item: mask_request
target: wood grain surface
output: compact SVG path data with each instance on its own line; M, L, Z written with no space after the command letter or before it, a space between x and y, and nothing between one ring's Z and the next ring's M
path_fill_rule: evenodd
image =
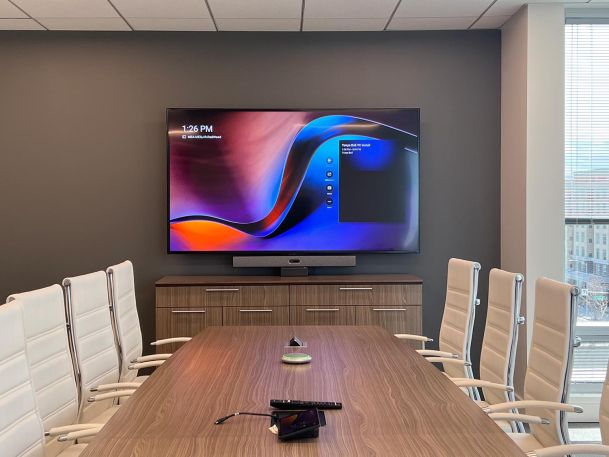
M290 325L356 325L356 316L355 307L349 306L328 305L326 306L290 306Z
M214 284L207 287L192 286L188 287L156 287L156 308L171 307L189 307L198 308L210 306L289 306L289 285L273 285L246 286L242 284L235 284L228 286L220 284Z
M120 409L84 451L81 457L238 456L311 456L508 457L525 456L493 421L449 380L408 346L380 327L329 326L289 327L209 327L180 349L146 381ZM295 442L281 442L268 431L268 418L238 415L221 425L214 425L215 419L236 411L271 412L268 402L272 398L342 401L344 409L326 412L327 425L320 430L319 438ZM280 362L285 342L294 334L308 342L307 352L314 358L309 365L285 365Z
M401 283L420 284L423 282L421 278L413 275L403 274L380 274L376 275L314 275L302 277L258 276L254 275L250 276L219 276L166 276L156 281L155 285L159 287L189 285L187 286L200 285L211 285L258 284L310 284L363 284L371 282L376 283Z

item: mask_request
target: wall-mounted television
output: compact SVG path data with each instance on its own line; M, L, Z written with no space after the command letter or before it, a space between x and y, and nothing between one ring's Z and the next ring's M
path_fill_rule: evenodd
M197 252L264 253L349 253L372 252L419 252L419 109L343 109L319 110L188 109L167 109L168 171L168 249L170 253Z

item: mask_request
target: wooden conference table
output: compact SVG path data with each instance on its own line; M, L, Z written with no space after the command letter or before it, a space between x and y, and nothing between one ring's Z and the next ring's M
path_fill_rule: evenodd
M186 457L191 456L394 456L425 457L521 456L525 455L492 420L448 379L406 344L379 327L357 327L303 326L299 327L209 327L180 349L148 379L118 411L84 451L81 457L158 456ZM270 398L333 401L343 402L343 410L326 410L327 425L320 429L319 438L303 441L281 442L268 430L269 417L236 416L221 425L213 425L216 419L236 411L271 412ZM312 362L306 365L287 365L280 362L286 343L294 334L307 342Z

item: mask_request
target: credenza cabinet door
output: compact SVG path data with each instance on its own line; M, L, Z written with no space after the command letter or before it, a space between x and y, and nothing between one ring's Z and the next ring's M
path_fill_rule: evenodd
M223 307L223 325L228 326L266 325L289 325L289 308L286 306L275 307L257 306L244 306L240 307Z
M421 305L422 301L421 293L422 289L420 285L388 284L345 284L341 285L290 285L290 304L294 306L337 305L371 305L380 304L392 306Z
M356 307L356 319L357 325L377 325L385 328L392 334L400 333L421 334L421 306L401 306L379 305L365 306ZM411 345L419 350L420 343L415 342Z
M221 326L223 321L222 308L218 307L208 307L204 308L157 308L156 315L157 339L162 339L176 337L192 337L209 326ZM157 353L172 353L184 343L174 343L170 345L157 346Z
M290 306L290 325L355 325L356 321L356 314L354 306Z
M245 286L236 284L234 285L218 285L181 287L172 287L156 288L157 301L156 307L189 307L193 308L239 306L287 306L289 302L289 286Z

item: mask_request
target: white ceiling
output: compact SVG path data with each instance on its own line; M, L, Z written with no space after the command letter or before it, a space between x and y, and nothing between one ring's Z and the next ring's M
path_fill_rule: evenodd
M146 31L151 30L176 31L362 31L476 29L500 28L524 3L568 3L558 0L312 0L0 0L0 30L85 30ZM567 0L570 7L609 7L609 0Z

